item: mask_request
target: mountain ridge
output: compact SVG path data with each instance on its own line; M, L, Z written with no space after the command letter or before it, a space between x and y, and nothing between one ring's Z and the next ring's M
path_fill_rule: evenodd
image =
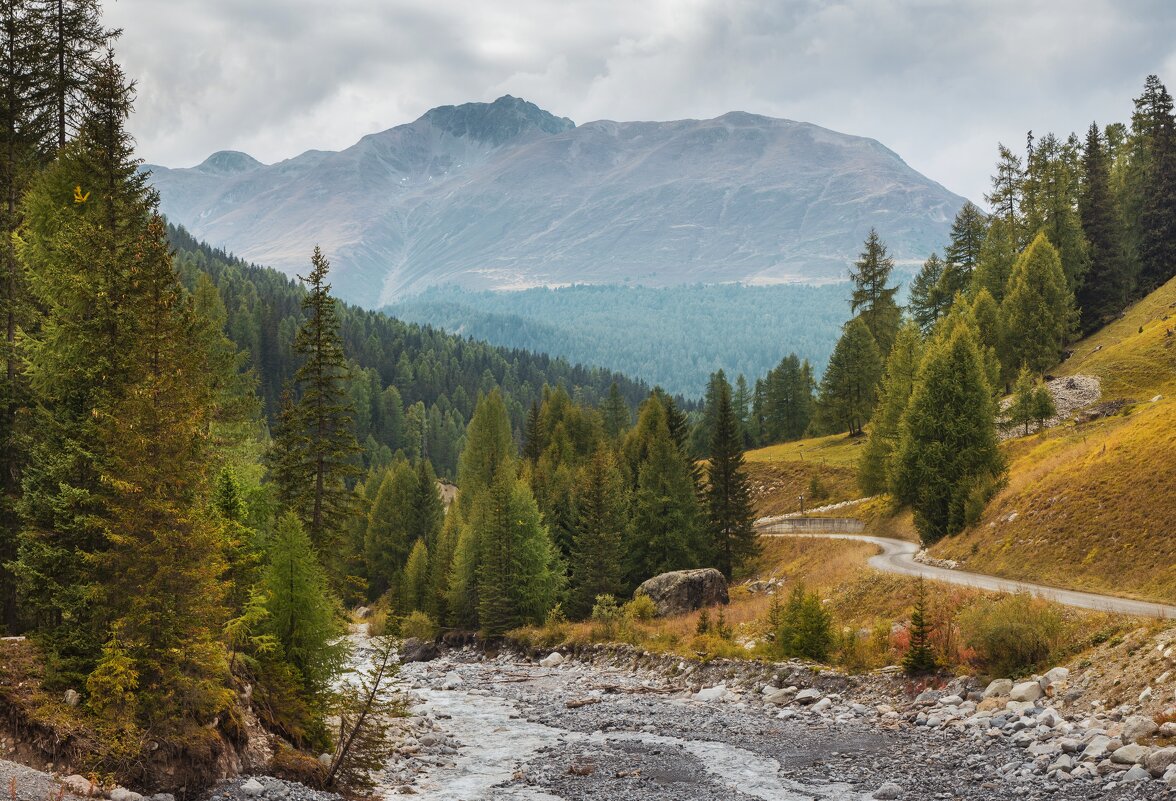
M870 226L878 229L899 261L917 263L946 241L952 218L964 200L909 167L898 154L871 138L838 133L809 123L733 111L712 119L627 122L599 120L580 125L509 94L493 102L436 107L410 123L367 135L340 152L310 151L269 166L236 151L219 151L194 168L149 167L166 215L208 241L292 274L303 267L313 246L320 244L334 263L337 292L344 298L373 308L439 283L475 289L507 289L587 283L663 286L697 283L820 283L843 278Z

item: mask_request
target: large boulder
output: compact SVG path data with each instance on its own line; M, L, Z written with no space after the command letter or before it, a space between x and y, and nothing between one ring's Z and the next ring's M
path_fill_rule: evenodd
M400 651L401 663L405 664L415 662L428 662L440 657L440 651L435 643L414 638L409 638L402 643Z
M661 574L645 581L637 589L635 594L644 594L654 602L658 616L678 615L718 603L727 604L729 600L727 581L721 572L713 568L675 571Z

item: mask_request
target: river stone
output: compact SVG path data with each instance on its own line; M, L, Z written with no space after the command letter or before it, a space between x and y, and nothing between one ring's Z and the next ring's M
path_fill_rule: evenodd
M564 657L558 652L553 652L546 657L544 657L540 662L540 666L549 668L558 666L564 662Z
M726 685L720 684L713 687L701 689L698 693L695 694L695 699L701 701L709 701L720 700L725 697L728 691Z
M1068 679L1070 672L1068 668L1062 667L1055 667L1047 672L1043 677L1047 685L1065 681Z
M1092 738L1083 751L1081 755L1082 759L1096 760L1104 756L1107 752L1108 746L1110 742L1110 738L1104 735L1097 735Z
M795 697L796 702L802 704L811 704L822 698L822 693L818 690L814 688L807 688L797 693Z
M440 652L435 643L423 641L416 638L410 638L405 640L401 648L401 662L406 664L413 662L428 662L438 658Z
M1014 685L1009 692L1009 696L1012 701L1023 702L1032 702L1041 698L1045 694L1039 682L1031 681Z
M903 791L901 786L894 782L887 782L872 793L872 798L882 801L892 801L899 798Z
M1154 750L1144 758L1143 765L1151 772L1153 776L1159 777L1163 775L1171 766L1176 765L1176 747L1170 746Z
M143 801L143 796L124 787L116 787L109 792L109 797L110 801Z
M246 796L253 797L257 797L265 793L265 787L255 778L251 778L243 784L240 789Z
M644 594L654 602L658 616L681 615L706 606L729 603L728 585L725 578L721 572L713 568L698 569L667 572L646 580L637 589L635 595Z
M82 796L89 796L95 794L96 789L94 784L87 778L77 774L67 776L61 780L62 785L72 794Z
M1131 743L1123 746L1115 750L1111 755L1112 762L1119 764L1135 764L1139 763L1150 754L1150 749L1135 743Z
M1149 737L1157 732L1159 728L1157 724L1149 717L1135 715L1127 718L1124 724L1121 736L1124 742L1128 742L1133 743L1145 737Z
M1007 696L1013 687L1013 683L1011 679L996 679L990 683L984 692L984 698Z
M1137 765L1136 765L1123 774L1119 780L1122 783L1134 783L1151 780L1151 776L1148 771Z

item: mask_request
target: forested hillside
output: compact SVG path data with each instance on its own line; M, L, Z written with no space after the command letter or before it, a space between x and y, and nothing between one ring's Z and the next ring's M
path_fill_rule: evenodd
M827 361L843 318L850 287L844 281L815 286L791 284L773 286L699 285L659 288L579 285L555 289L542 288L508 292L472 292L450 287L432 288L387 307L395 316L502 345L546 352L585 364L602 365L691 398L701 396L710 374L720 369L730 376L761 377L778 363L784 351L793 351L820 369Z
M517 439L521 434L529 406L540 399L544 385L566 387L580 402L596 404L608 397L614 381L627 407L633 410L649 392L648 386L607 370L584 367L529 350L494 347L467 337L451 335L432 327L405 323L381 313L339 303L340 331L344 352L352 367L347 383L347 397L355 412L356 435L364 450L365 465L375 461L385 463L399 450L414 460L424 452L440 475L454 478L464 431L479 396L499 386ZM300 305L305 292L300 284L271 269L254 266L197 242L181 228L169 226L168 238L176 253L176 266L185 285L194 292L202 275L207 275L220 294L225 332L246 355L246 365L255 373L264 410L270 420L277 412L283 390L300 363L293 349L294 335L304 318Z

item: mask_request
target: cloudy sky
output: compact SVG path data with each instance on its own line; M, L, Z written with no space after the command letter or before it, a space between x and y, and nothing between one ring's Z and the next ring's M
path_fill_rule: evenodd
M241 149L268 163L311 149L342 149L365 134L411 121L431 107L514 94L579 123L597 119L650 120L712 117L735 109L810 122L879 140L899 153L911 166L980 203L999 141L1020 147L1027 130L1084 131L1091 121L1126 120L1147 73L1176 85L1176 2L1167 0L555 0L106 0L106 21L125 30L118 50L129 73L139 81L138 111L132 126L147 162L189 167L219 149Z

